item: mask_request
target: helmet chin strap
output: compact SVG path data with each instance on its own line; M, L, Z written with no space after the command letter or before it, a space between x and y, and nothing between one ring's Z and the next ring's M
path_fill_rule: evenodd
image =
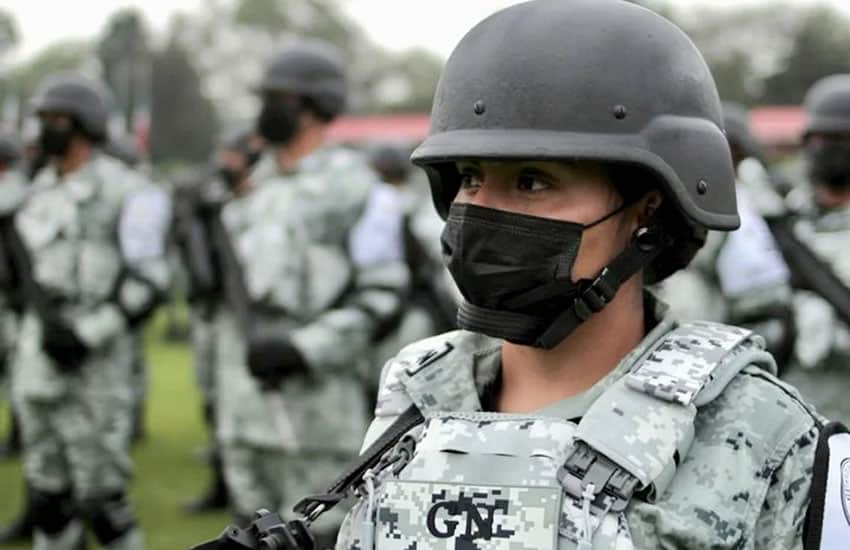
M612 301L622 284L651 263L672 240L659 226L641 228L636 231L628 246L606 266L594 280L585 280L580 282L581 289L572 306L554 320L535 341L534 346L544 349L552 349L560 343L581 324L600 311Z

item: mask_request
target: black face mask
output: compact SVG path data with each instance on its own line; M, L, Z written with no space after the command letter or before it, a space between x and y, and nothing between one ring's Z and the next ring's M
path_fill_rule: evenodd
M573 282L571 274L578 253L583 231L601 223L619 213L631 203L626 203L602 218L588 225L531 216L455 202L452 206L441 238L444 260L464 298L458 312L458 322L461 328L504 339L517 344L539 347L552 347L567 336L541 338L564 313L572 308L589 285L590 281ZM655 253L645 259L638 247L626 249L631 255L616 275L612 288L606 288L606 300L610 300L620 284L654 257Z
M298 116L301 110L296 106L283 101L265 101L258 118L257 129L260 135L266 139L269 143L280 145L288 143L296 132L298 124Z
M805 148L808 161L808 175L813 182L833 187L845 187L850 186L850 142L835 142L828 141L809 145Z
M248 169L254 166L259 160L262 154L262 149L250 149L245 154L245 162Z
M244 177L244 173L239 170L235 170L225 167L220 167L218 170L219 177L222 179L229 189L233 189L241 182Z
M74 133L74 128L70 126L66 128L59 128L55 126L43 123L39 137L39 143L42 151L45 155L50 156L61 157L65 155L70 147L71 140Z

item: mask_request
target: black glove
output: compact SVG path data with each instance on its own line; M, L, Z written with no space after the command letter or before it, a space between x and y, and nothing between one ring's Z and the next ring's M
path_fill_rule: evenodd
M90 350L67 323L60 319L49 319L44 322L42 337L42 347L45 352L54 362L56 367L64 371L74 371L78 369L88 355Z
M253 376L259 380L264 387L269 388L277 387L285 377L307 371L307 364L299 350L285 337L255 337L249 342L247 352L247 362L249 370Z
M119 303L119 308L124 316L128 327L131 329L136 329L142 324L150 318L157 308L164 300L160 295L152 297L136 311L130 311L125 308Z

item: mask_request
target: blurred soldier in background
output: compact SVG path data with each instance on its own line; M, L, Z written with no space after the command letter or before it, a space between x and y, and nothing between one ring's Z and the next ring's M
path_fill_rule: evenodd
M20 296L16 293L15 275L7 247L0 241L0 398L8 399L15 338L17 334L21 307ZM0 131L0 225L8 227L13 223L14 213L25 200L28 188L25 178L18 165L22 155L20 144L13 134ZM27 490L22 512L9 524L0 529L0 544L24 541L30 538L32 531L32 508ZM0 456L9 457L20 453L20 428L15 409L10 406L10 428L5 440L0 445Z
M216 337L214 319L222 299L222 288L211 239L212 235L210 227L211 217L218 216L221 206L233 196L233 186L239 183L252 168L262 151L263 140L252 131L240 130L225 137L213 163L215 171L214 176L207 173L177 187L176 198L175 236L187 278L187 298L190 308L191 339L194 370L202 399L203 417L210 434L211 444L206 458L212 470L211 483L204 493L184 506L187 513L199 513L226 508L228 503L228 492L223 473L220 450L216 437L217 370Z
M23 200L26 192L26 183L24 177L17 169L16 163L21 159L21 148L17 138L10 132L0 131L0 192L0 217L7 218L11 216ZM0 397L8 397L8 365L14 340L16 321L17 316L13 310L14 305L9 300L13 297L11 292L12 274L6 253L0 253L0 261L5 262L0 268L0 283L3 287L0 297ZM0 443L0 457L11 457L20 451L19 431L14 412L10 411L11 425L6 439Z
M303 42L281 51L268 65L258 90L263 103L256 128L269 145L252 173L234 176L235 197L223 206L214 242L229 306L216 315L217 354L219 363L218 430L227 481L236 517L246 522L258 508L276 509L287 515L301 495L318 492L356 452L367 421L367 404L362 382L371 366L371 346L399 316L410 277L402 261L362 256L357 261L349 252L349 235L363 212L377 176L356 153L323 145L329 123L345 108L347 87L344 63L339 52L325 43ZM318 527L319 548L331 548L341 515L330 515ZM351 249L363 249L351 242Z
M384 144L373 147L368 162L381 179L372 185L364 214L351 233L350 240L352 258L357 265L371 265L398 262L406 263L411 274L412 284L406 297L404 310L399 312L399 318L387 324L375 345L372 364L381 365L408 344L446 330L454 325L454 310L445 315L438 284L447 280L447 272L442 267L439 249L439 237L443 224L432 205L426 183L412 181L408 149L393 144ZM372 397L379 384L379 369L374 369L366 382L367 393Z
M133 412L131 442L137 442L143 439L145 432L144 419L146 397L149 384L148 379L148 367L144 351L143 332L143 326L140 324L133 329L133 345L132 374L130 387L133 395ZM103 147L104 153L120 161L130 168L136 168L141 159L134 142L132 136L112 137ZM162 214L166 219L170 218L170 200L165 200L160 202L168 211Z
M146 318L160 300L168 283L168 269L164 257L164 235L168 222L163 193L121 163L99 153L98 148L107 138L108 99L101 85L75 74L61 73L48 78L33 102L41 124L40 147L50 161L36 176L30 196L15 217L15 231L6 236L13 244L13 258L26 298L13 367L13 398L21 419L25 474L32 488L35 525L34 549L76 549L83 539L86 522L102 547L112 549L142 549L143 543L127 493L131 464L128 452L132 412L131 372L133 328Z
M814 255L814 259L794 270L796 284L802 288L793 296L799 334L793 368L785 374L785 379L799 388L802 394L817 406L818 410L830 419L850 424L850 402L847 398L847 386L850 379L850 332L847 325L850 306L850 259L847 248L850 241L850 75L843 74L830 76L819 81L812 87L805 99L806 126L803 141L809 179L806 186L811 189L810 204L802 208L792 226L793 236ZM843 295L835 295L826 300L818 278L836 277ZM802 277L809 281L796 281Z
M662 296L679 318L691 320L704 319L733 324L747 328L765 337L768 349L777 359L781 368L788 364L794 345L796 333L791 301L790 272L763 216L782 214L784 207L781 198L773 190L762 160L761 148L748 128L748 114L741 106L726 103L724 107L724 124L736 171L736 193L741 225L735 232L709 232L705 245L686 269L674 274L660 285Z

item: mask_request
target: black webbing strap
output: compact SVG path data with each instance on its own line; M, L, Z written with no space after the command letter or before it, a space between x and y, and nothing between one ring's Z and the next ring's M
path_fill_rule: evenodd
M611 301L622 284L653 261L664 248L665 242L668 238L660 228L651 229L643 228L637 233L624 251L614 258L595 280L586 282L585 287L575 300L572 306L559 316L539 338L534 346L549 349L554 347L577 327L595 313L600 311Z
M409 431L424 421L423 415L414 404L407 408L356 460L330 487L324 494L307 497L298 502L294 508L295 513L302 514L312 520L331 509L346 496L347 490L361 481L366 471L375 466L386 453Z
M798 219L797 217L771 219L768 223L772 233L790 270L797 285L810 290L817 294L830 304L840 319L846 323L850 323L850 290L847 286L836 274L832 266L825 262L813 252L811 248L797 237L794 231L794 226Z

